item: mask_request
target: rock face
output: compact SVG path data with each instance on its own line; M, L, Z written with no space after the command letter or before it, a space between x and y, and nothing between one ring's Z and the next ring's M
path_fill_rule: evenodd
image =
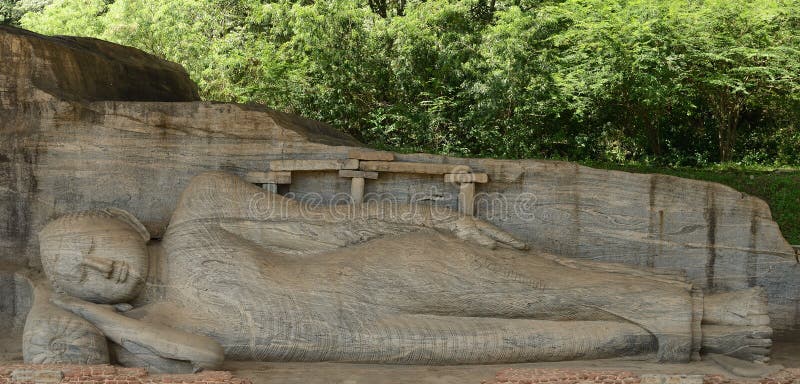
M40 256L47 279L67 296L55 296L51 302L88 322L76 327L72 317L64 317L77 341L68 345L82 345L89 360L103 353L85 336L99 330L115 343L114 356L128 356L162 372L190 371L192 366L214 369L223 359L278 361L336 361L413 364L469 364L586 359L654 354L662 362L688 361L700 351L719 353L751 361L764 361L771 345L767 302L763 287L704 295L689 283L660 269L657 274L618 264L578 261L529 250L526 244L480 218L427 204L387 204L357 203L314 207L260 188L247 180L226 172L206 172L195 176L181 195L164 236L155 242L132 214L116 209L65 214L49 223L39 232ZM39 289L25 327L25 355L47 356L49 363L75 362L74 354L57 349L45 354L31 341L61 336L56 313L37 323L31 320L45 311ZM280 169L333 167L331 160L282 160ZM110 311L105 304L120 305L133 304L130 318ZM442 168L442 164L407 163L428 172Z
M64 36L56 37L45 37L28 31L0 25L0 49L3 53L3 66L0 70L0 83L3 91L2 108L12 111L18 107L15 103L34 102L48 99L93 101L100 100L141 101L199 101L197 88L180 65L159 59L139 50L96 39Z
M259 107L197 101L197 90L180 67L133 49L91 39L48 37L0 26L0 160L0 267L0 287L10 286L13 279L6 270L40 267L37 234L47 221L67 212L114 207L127 210L140 219L155 239L162 236L180 195L192 177L204 171L223 170L242 176L251 171L267 171L272 160L345 160L358 141L323 124ZM396 156L395 162L420 162L469 166L474 171L488 174L489 182L476 185L475 214L525 240L534 249L564 256L630 264L646 268L683 269L696 286L713 292L764 286L769 297L772 326L781 330L800 325L800 268L764 202L721 185L658 175L645 175L592 169L560 161L467 159L417 154ZM381 173L378 179L365 181L364 200L391 198L404 203L421 201L457 209L458 185L443 182L441 175ZM340 177L337 171L292 172L291 184L278 190L300 199L322 203L336 201L351 191L351 179ZM21 316L26 310L24 297L17 303L0 303L0 309Z

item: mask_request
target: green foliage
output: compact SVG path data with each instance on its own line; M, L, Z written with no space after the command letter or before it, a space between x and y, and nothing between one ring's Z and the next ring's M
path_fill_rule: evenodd
M18 24L19 18L23 15L15 8L17 0L0 0L0 24L7 24L14 25Z
M19 26L19 21L22 16L28 13L35 12L40 12L54 0L0 0L0 24Z
M322 0L0 0L0 16L15 11L23 26L41 33L86 35L134 46L185 66L206 99L258 103L325 121L372 145L388 149L513 158L532 157L699 166L727 160L743 164L800 164L800 0L369 0Z
M667 174L722 183L767 200L788 241L800 245L800 171L770 173L762 167L800 164L800 0L371 0L366 2L347 0L0 0L0 22L15 23L41 33L91 36L130 45L182 64L199 86L204 99L262 104L328 122L375 147L397 150L513 158L539 157L588 161L595 166Z
M101 17L107 10L107 4L102 0L56 0L42 8L42 12L28 12L19 20L22 26L43 34L57 35L100 36L106 27L105 20Z
M793 1L759 1L755 4L745 0L715 0L703 2L702 6L684 7L680 27L686 37L680 40L685 58L682 63L682 70L688 74L697 93L709 108L716 127L721 161L731 161L741 121L748 110L767 108L774 102L795 104L800 96L800 82L797 77L800 66L800 46L797 34L800 30L798 22L798 3ZM778 115L784 111L774 111Z

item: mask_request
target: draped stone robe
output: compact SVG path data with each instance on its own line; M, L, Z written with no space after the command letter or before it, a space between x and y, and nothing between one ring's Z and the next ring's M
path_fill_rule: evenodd
M222 344L227 359L282 361L339 361L436 364L488 363L602 358L656 353L661 361L687 361L699 348L700 314L695 310L701 297L682 281L626 268L566 260L534 252L482 247L429 228L372 217L338 220L317 212L303 213L299 202L267 192L230 174L208 173L195 177L183 194L162 241L151 249L151 269L147 287L128 316L166 324L189 332L211 336Z

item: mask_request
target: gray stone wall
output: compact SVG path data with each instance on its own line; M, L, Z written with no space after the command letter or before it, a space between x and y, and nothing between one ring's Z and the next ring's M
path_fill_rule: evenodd
M344 159L357 141L323 124L259 107L203 102L91 101L92 97L77 97L85 88L60 93L37 86L47 79L29 68L53 68L59 61L50 60L68 41L52 42L30 34L8 33L0 28L0 57L5 64L0 69L0 263L10 270L22 268L40 269L36 232L49 220L66 212L115 206L134 213L157 238L163 232L182 189L194 175L207 170L224 170L242 175L249 171L267 170L272 159ZM800 268L764 202L721 185L666 176L634 174L593 169L563 162L524 160L461 159L427 155L397 155L397 161L464 164L489 175L490 183L478 185L477 214L527 241L533 248L565 256L660 268L684 269L693 282L709 291L726 291L761 285L768 290L774 328L793 329L800 324ZM440 176L383 173L378 180L366 180L367 199L386 198L456 207L457 186L444 183ZM282 191L303 199L328 203L350 191L349 179L339 178L336 172L294 172L291 185ZM50 49L49 55L38 55L35 63L26 59L37 49ZM15 306L3 301L0 310L5 315ZM8 289L7 278L0 276L4 298ZM91 76L85 73L64 72L76 78ZM170 68L171 76L186 76ZM77 82L60 82L64 88Z

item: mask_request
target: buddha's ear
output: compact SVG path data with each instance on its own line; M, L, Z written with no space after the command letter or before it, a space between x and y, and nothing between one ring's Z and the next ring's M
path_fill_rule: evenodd
M151 236L148 230L144 226L135 216L128 212L124 210L116 208L107 208L103 210L109 214L118 219L128 224L139 233L144 241L146 242L150 240Z

